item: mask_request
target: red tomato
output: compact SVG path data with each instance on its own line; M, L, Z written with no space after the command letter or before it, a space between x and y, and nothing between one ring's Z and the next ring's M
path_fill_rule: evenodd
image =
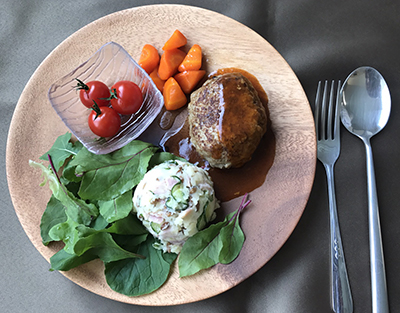
M126 114L126 115L135 113L139 110L142 105L143 99L142 93L139 87L134 83L130 81L120 81L116 83L111 87L111 105L114 110L121 114Z
M95 109L89 114L88 121L89 127L93 133L101 137L111 137L115 135L119 130L121 126L121 119L117 112L113 110L113 109L109 107L104 106L102 107L98 107L100 114Z
M86 107L91 108L93 105L93 101L94 99L99 107L108 106L110 102L108 98L110 97L110 92L108 87L103 82L97 81L91 81L85 84L81 81L77 79L78 83L76 88L80 90L80 100Z

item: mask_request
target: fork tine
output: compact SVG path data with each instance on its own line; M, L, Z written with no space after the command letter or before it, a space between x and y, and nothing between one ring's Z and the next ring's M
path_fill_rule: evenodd
M333 123L333 119L336 118L336 107L337 107L333 101L334 101L334 80L332 80L331 85L329 100L328 110L327 127L327 139L333 139L334 137L333 130L333 126L331 126L336 124L337 123Z
M337 90L336 97L335 120L334 129L333 139L337 139L335 138L338 137L340 138L340 119L339 112L341 92L341 82L342 81L338 80Z
M319 81L318 84L315 102L314 113L315 127L317 140L321 139L320 138L319 134L320 116L320 106L321 106L319 102L320 102L321 86L321 81Z
M320 139L326 139L326 126L327 116L326 118L327 112L327 91L328 81L326 80L324 85L324 89L322 98L321 113L321 123L320 128L321 134Z

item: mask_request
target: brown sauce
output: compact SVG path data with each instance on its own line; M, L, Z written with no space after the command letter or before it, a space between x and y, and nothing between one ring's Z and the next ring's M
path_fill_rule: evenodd
M258 93L261 101L266 109L268 121L267 131L253 155L251 160L239 168L221 169L213 168L209 168L209 173L214 183L214 187L217 197L222 203L250 192L261 186L264 182L267 174L273 163L275 155L275 138L271 129L271 124L267 107L268 101L267 95L256 78L244 70L234 68L220 69L209 77L231 72L239 72L251 81ZM196 163L202 167L208 168L207 161L201 158L190 142L189 133L189 124L186 122L180 131L165 142L164 147L165 150L184 158L192 163Z
M263 104L268 113L268 106L267 108L268 101L268 97L265 91L255 76L244 70L236 68L222 68L210 74L209 77L220 75L227 73L234 73L232 72L240 73L244 76L252 83L253 87L257 90L260 100Z

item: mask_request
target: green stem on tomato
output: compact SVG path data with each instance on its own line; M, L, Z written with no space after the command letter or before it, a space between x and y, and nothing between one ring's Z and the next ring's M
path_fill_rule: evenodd
M93 100L94 104L91 108L92 110L96 112L96 117L95 115L94 121L99 115L103 114L102 113L98 105L95 101L96 100Z
M82 81L76 78L74 79L78 81L76 88L78 90L89 90L89 87Z
M110 97L106 98L102 98L102 99L107 100L118 99L117 94L117 90L115 88L111 88L113 89L110 89Z

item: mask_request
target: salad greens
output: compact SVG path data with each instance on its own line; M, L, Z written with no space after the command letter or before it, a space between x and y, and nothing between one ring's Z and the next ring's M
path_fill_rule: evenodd
M244 234L239 225L239 215L244 208L250 204L250 200L246 201L247 197L245 195L239 208L235 211L229 214L222 222L212 225L189 238L185 243L183 247L178 261L180 277L192 275L203 269L208 268L218 263L227 264L231 263L239 254L245 240Z
M64 247L50 258L51 270L66 271L97 258L104 262L106 281L113 290L129 296L138 296L152 292L162 286L169 276L170 268L177 256L173 253L165 253L155 248L157 242L148 232L132 211L133 205L132 197L134 189L149 169L165 161L179 159L175 155L162 151L154 145L137 140L133 141L117 151L103 155L97 155L90 152L78 141L71 143L71 132L58 137L49 151L39 158L50 162L48 166L29 160L30 166L41 169L44 180L41 185L48 183L52 193L41 219L40 230L43 244L48 245L54 241L64 242ZM232 262L239 254L244 242L245 237L239 225L239 214L251 202L244 199L239 209L227 216L225 220L199 232L185 243L178 261L180 276L188 276L219 263L226 264Z

